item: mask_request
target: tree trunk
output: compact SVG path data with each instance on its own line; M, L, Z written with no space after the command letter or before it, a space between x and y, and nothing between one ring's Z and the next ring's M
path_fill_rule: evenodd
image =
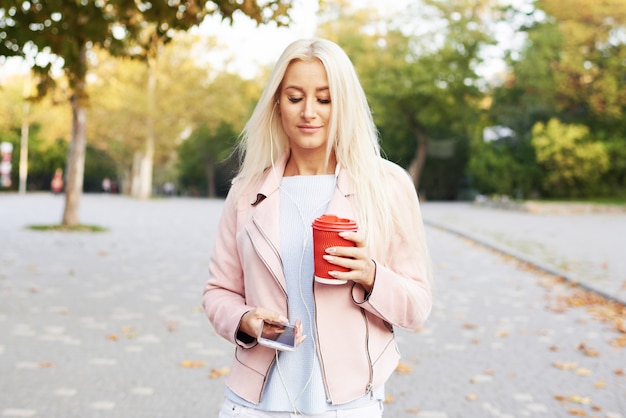
M133 156L133 160L129 178L130 182L129 191L132 197L140 197L140 176L141 164L143 157L141 151L135 151Z
M425 129L420 126L414 126L413 131L415 135L417 143L417 147L416 152L408 170L413 180L414 185L417 191L419 189L420 181L426 160L428 145L428 140Z
M21 131L20 157L19 164L19 194L25 194L27 190L28 160L29 127L30 111L30 105L29 101L30 93L30 72L24 83L24 96L23 111Z
M156 55L148 59L147 109L146 130L146 139L144 153L143 151L140 166L140 184L138 197L141 199L150 199L152 192L153 162L154 158L155 138L154 124L155 112L155 102L157 78L158 69L157 66L157 59Z
M217 195L216 191L215 178L215 165L212 159L205 159L205 169L207 181L207 189L208 197L213 198Z
M84 106L84 100L86 96L85 86L86 70L81 75L77 75L78 79L74 87L71 99L72 115L72 125L71 138L66 165L65 207L63 215L62 224L66 226L75 226L80 224L79 213L84 177L85 150L86 148L86 110ZM86 56L87 54L86 45L82 45L80 52L80 59L86 69Z

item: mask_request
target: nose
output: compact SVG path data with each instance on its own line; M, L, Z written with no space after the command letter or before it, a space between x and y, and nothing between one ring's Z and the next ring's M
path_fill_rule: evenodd
M311 99L307 98L307 99L302 102L304 102L304 106L302 111L302 115L304 119L309 120L315 117L315 99Z

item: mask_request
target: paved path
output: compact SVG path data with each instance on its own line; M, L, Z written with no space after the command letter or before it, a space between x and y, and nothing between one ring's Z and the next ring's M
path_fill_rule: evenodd
M24 229L24 225L57 223L61 218L62 198L43 194L22 196L0 194L0 417L88 418L93 417L135 418L140 417L214 417L222 401L224 379L233 349L214 334L199 305L210 251L222 202L217 200L167 199L144 202L116 196L85 195L82 202L82 222L106 226L110 232L95 234L42 233ZM455 417L547 417L594 416L608 418L626 418L626 353L614 324L626 314L617 314L608 304L573 298L577 291L511 259L437 228L428 228L427 232L437 276L437 303L427 326L419 333L397 331L404 362L387 387L386 417L450 418ZM446 205L424 204L425 217L441 214Z
M626 211L607 213L576 213L568 211L568 205L561 205L562 210L553 209L553 213L526 213L520 211L483 207L468 203L428 203L423 204L424 218L431 224L479 241L529 261L547 270L568 278L598 292L626 303Z

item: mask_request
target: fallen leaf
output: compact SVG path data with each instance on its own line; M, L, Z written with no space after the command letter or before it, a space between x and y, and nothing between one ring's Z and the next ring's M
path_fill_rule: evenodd
M390 404L396 401L393 395L388 394L385 396L384 403L389 404Z
M184 360L181 362L181 366L187 368L203 368L205 365L206 364L202 361L190 360Z
M562 403L567 403L567 397L562 395L554 395L554 399Z
M581 416L587 416L586 412L584 410L578 409L571 409L567 411L570 415Z
M478 396L475 394L469 394L465 396L468 401L474 401L478 399Z
M592 371L586 368L578 368L576 371L576 375L581 376L589 376L593 374Z
M553 345L552 344L549 348L550 351L555 352L559 351L559 348L557 346Z
M396 368L396 372L399 374L410 374L412 371L412 367L409 365L405 363L400 362Z
M615 347L619 347L622 348L626 347L626 335L622 335L610 341L611 346Z
M600 380L594 384L594 387L598 389L604 389L606 386L606 382L603 378L602 380Z
M554 361L552 365L558 369L565 370L573 370L577 368L578 367L577 363L571 362L564 362Z
M132 326L124 326L120 329L122 329L122 332L125 338L129 339L133 339L137 337L138 335Z
M109 340L112 341L116 341L120 338L115 334L109 334L105 337Z
M42 368L50 368L55 366L55 363L54 363L50 361L40 361L39 363L39 367Z
M624 369L616 369L615 371L614 369L614 374L618 376L624 376L625 374Z
M587 346L585 343L581 343L578 347L578 350L582 352L585 355L591 357L598 357L600 353L596 350Z
M226 366L220 369L212 368L211 371L208 376L209 378L213 379L228 375L230 372L230 368ZM201 365L204 366L204 364Z
M569 398L569 400L575 403L581 404L584 405L590 405L591 403L591 399L588 397L586 397L578 395L571 395Z
M406 410L407 413L412 414L418 414L420 413L420 409L418 408L410 408Z

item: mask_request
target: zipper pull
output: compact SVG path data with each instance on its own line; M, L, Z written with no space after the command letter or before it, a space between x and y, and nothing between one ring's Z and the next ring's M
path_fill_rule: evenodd
M372 401L373 397L372 383L368 383L366 387L366 394L370 394L370 398Z

